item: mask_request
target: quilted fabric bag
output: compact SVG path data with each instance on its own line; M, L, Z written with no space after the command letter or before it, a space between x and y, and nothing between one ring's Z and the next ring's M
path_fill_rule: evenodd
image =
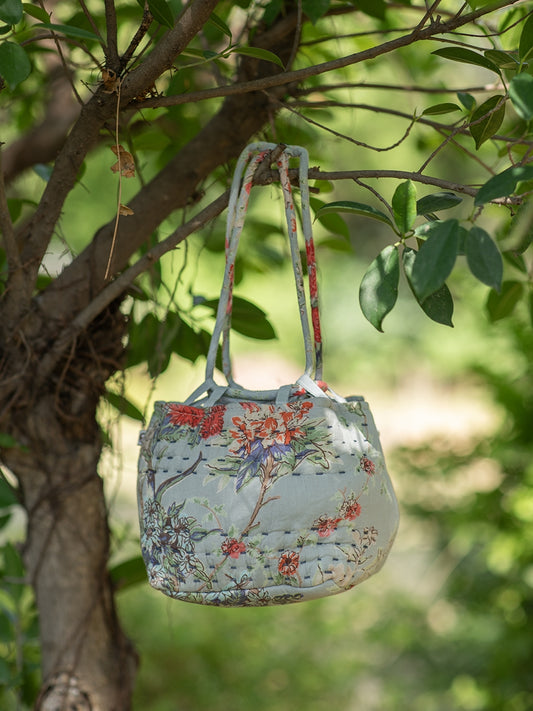
M321 382L322 355L316 272L309 205L307 152L299 147L285 146L276 161L283 191L306 357L305 370L297 382L271 391L253 391L242 388L233 380L229 346L235 257L255 172L277 146L270 144L252 144L243 151L236 168L228 210L225 275L215 325L207 359L205 382L184 402L157 402L147 430L141 434L138 493L142 553L151 585L173 598L196 603L223 606L261 606L308 600L349 590L381 569L395 536L399 518L398 507L370 410L362 397L341 398ZM301 266L294 204L289 175L289 157L299 158L302 224L306 245L311 314L309 319ZM214 379L215 362L221 338L224 385L217 385Z

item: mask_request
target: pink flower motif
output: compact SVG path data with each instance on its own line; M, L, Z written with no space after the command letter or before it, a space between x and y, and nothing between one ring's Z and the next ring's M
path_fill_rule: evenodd
M289 577L294 576L299 566L299 554L293 551L286 551L281 554L278 563L278 571L283 575Z
M173 404L169 404L168 409L171 424L178 425L187 425L191 427L195 427L199 425L204 416L205 412L203 409L189 406Z
M370 476L374 474L375 472L375 466L374 462L365 456L363 456L360 460L360 465L363 470Z
M194 428L200 427L200 438L205 439L221 432L223 425L224 414L226 407L223 405L216 405L210 408L206 409L183 405L169 404L168 409L170 423L174 425L183 426Z
M238 559L241 553L243 553L247 550L245 545L241 540L241 542L234 538L224 540L221 546L221 549L224 554L234 559Z
M343 519L339 518L335 519L327 516L328 515L323 515L316 520L314 525L318 530L318 535L323 538L329 537L336 529L338 523Z
M340 509L340 513L342 517L347 520L352 521L356 519L361 513L361 506L357 500L353 497L344 501Z
M257 403L253 402L241 402L240 404L242 408L246 411L251 412L258 412L260 411L260 407Z
M201 423L200 432L201 439L205 439L211 436L219 434L223 427L223 422L225 409L226 409L224 405L215 405L206 411L205 415Z

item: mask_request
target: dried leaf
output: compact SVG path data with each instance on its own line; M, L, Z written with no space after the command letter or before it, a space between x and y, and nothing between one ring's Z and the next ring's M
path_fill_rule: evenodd
M111 170L115 173L120 172L124 178L135 177L135 163L132 154L125 150L122 145L118 145L118 152L116 145L112 145L111 149L119 159L115 164L111 166Z
M122 204L120 204L119 209L119 214L125 216L133 215L134 211L130 208L129 207Z
M120 84L120 80L116 73L112 69L108 69L104 68L101 73L102 79L102 83L104 88L104 92L109 94L114 93L118 93L119 86Z

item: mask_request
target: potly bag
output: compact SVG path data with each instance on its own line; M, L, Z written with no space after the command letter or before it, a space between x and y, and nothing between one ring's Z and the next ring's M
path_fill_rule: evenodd
M381 569L395 536L399 518L398 507L370 410L362 397L341 398L321 383L322 358L315 259L309 208L307 151L287 145L277 160L283 192L306 356L305 372L297 382L271 391L250 391L239 386L232 378L229 345L235 256L255 171L276 145L263 143L249 145L238 160L229 203L226 246L226 267L215 325L207 359L205 382L184 402L157 402L148 429L141 434L138 493L142 553L151 585L173 598L196 603L223 606L261 606L308 600L347 591ZM297 236L297 227L289 174L289 157L299 157L302 223L306 246L313 333L311 337ZM220 336L226 385L216 385L213 376Z

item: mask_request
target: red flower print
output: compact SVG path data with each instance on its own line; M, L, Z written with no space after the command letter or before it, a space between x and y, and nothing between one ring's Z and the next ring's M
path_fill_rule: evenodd
M278 570L282 575L287 576L293 576L296 572L299 566L299 556L296 552L292 551L285 551L280 557L278 563Z
M260 407L257 403L253 402L241 402L240 404L242 408L246 411L251 412L258 412L260 411Z
M222 429L225 409L226 409L224 405L214 405L213 407L209 408L201 422L200 433L201 438L205 439L209 437L220 433Z
M246 547L244 543L237 541L235 538L225 539L221 546L221 549L224 554L234 559L238 559L240 554L246 551Z
M361 506L357 500L353 497L344 501L340 509L340 513L342 517L347 520L352 521L356 519L361 513Z
M363 456L360 460L360 465L363 470L370 476L374 474L375 472L375 466L374 462L365 456Z
M203 409L190 406L171 404L168 405L168 410L170 417L170 423L176 425L187 425L191 427L195 427L199 425L204 416L205 412Z
M336 529L338 524L341 520L341 518L336 518L336 519L325 516L327 515L322 515L314 524L318 531L318 535L323 538L329 537Z

